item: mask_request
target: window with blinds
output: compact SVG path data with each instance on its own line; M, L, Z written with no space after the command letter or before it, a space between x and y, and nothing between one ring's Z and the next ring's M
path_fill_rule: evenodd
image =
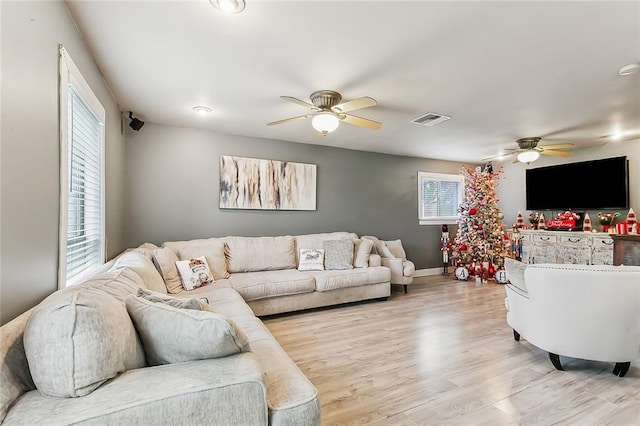
M418 217L420 225L443 224L452 224L456 223L458 212L458 207L462 203L464 183L464 177L459 175L434 173L422 172L418 172Z
M60 288L75 284L91 271L104 263L104 124L105 114L104 109L80 74L62 46L60 51L61 147L61 218L60 271L59 284Z

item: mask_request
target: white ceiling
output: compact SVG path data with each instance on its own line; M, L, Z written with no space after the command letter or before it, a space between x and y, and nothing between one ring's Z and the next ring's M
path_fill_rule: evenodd
M248 0L244 13L226 16L206 1L81 1L66 2L122 110L130 110L147 122L206 129L233 134L402 155L475 162L513 147L518 137L547 136L539 145L568 141L584 147L619 129L640 138L640 73L624 77L617 75L620 67L640 60L640 1L589 1L585 2L521 1L508 2L410 1L284 1ZM268 122L307 113L304 108L279 98L283 94L309 101L310 92L322 89L337 90L347 100L365 96L376 98L378 106L353 112L360 116L383 122L382 129L375 131L343 124L326 138L318 137L308 119L269 127ZM432 128L409 123L428 111L453 116L451 120ZM194 105L207 105L214 111L204 118L191 111Z

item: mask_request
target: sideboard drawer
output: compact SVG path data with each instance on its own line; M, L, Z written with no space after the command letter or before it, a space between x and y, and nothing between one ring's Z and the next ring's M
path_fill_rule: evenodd
M533 242L539 242L546 243L544 242L552 243L556 243L558 238L554 235L540 234L533 234L532 237Z
M576 246L590 246L590 239L588 235L583 235L575 234L573 235L564 235L560 236L560 243L562 244Z
M592 237L592 246L596 249L600 247L609 247L613 248L613 246L614 242L612 238L608 236L599 236L597 237Z

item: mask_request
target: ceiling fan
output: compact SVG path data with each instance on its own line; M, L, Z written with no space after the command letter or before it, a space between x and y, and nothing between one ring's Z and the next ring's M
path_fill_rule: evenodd
M568 157L572 155L572 152L568 151L561 151L559 150L575 148L575 144L569 143L554 144L542 146L538 146L538 144L542 138L540 137L529 137L516 140L519 149L507 149L508 153L494 156L483 159L484 162L492 159L501 158L516 154L516 157L513 162L516 163L521 162L526 163L530 163L538 159L539 154L563 157Z
M380 129L382 123L346 113L348 112L370 107L377 105L377 101L370 97L363 97L340 103L343 97L338 92L327 90L321 90L312 93L310 96L311 103L289 96L281 96L282 99L289 101L309 109L311 113L268 123L268 125L276 125L302 119L312 118L312 126L321 134L325 136L336 129L341 121L354 125L374 130Z

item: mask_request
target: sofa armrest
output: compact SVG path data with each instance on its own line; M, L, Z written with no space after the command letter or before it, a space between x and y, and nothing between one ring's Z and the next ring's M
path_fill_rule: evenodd
M130 370L107 382L90 394L79 398L56 399L43 397L37 390L26 393L10 408L5 422L26 422L32 424L196 424L268 424L268 408L262 371L254 355L249 352L221 358L195 361Z
M371 254L369 258L369 267L374 267L381 266L381 256L376 254Z
M391 270L391 284L399 284L403 283L403 260L399 258L381 258L381 265L386 267Z

